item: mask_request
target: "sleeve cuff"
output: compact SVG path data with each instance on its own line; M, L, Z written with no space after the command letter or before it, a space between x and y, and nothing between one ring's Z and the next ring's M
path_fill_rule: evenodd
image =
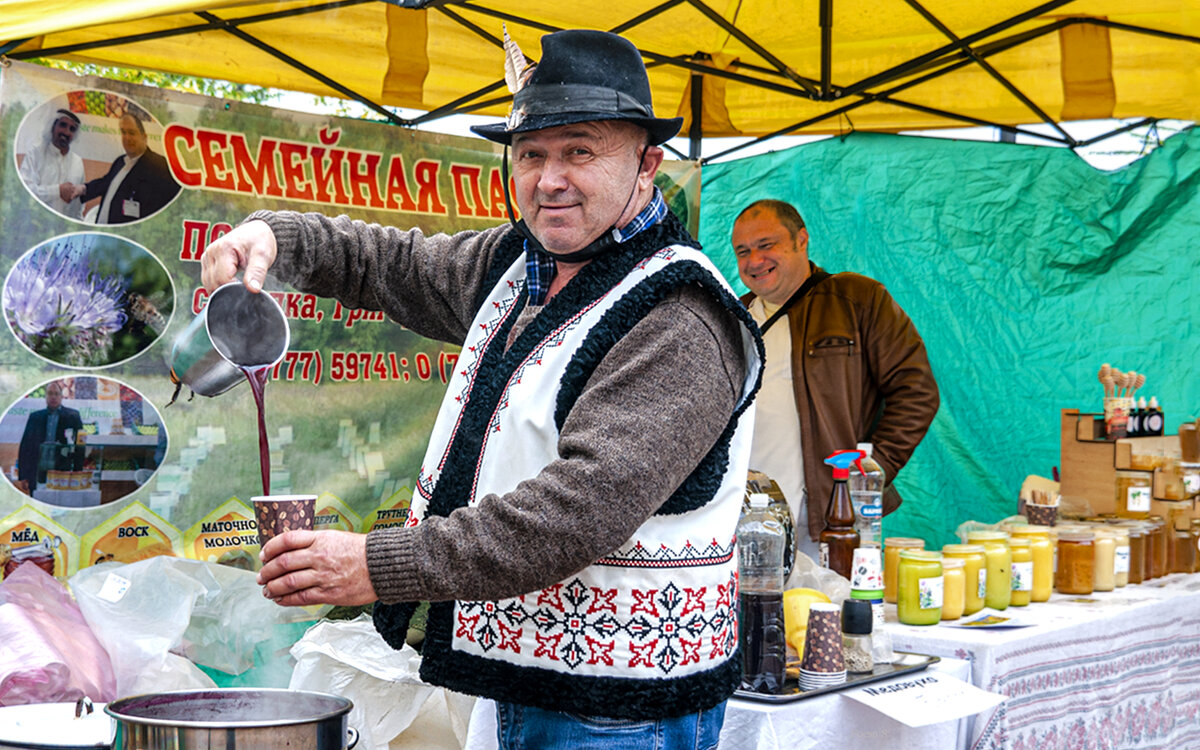
M366 551L368 572L373 587L380 602L387 604L420 601L422 597L422 587L417 574L415 548L416 528L390 527L371 531L367 536Z

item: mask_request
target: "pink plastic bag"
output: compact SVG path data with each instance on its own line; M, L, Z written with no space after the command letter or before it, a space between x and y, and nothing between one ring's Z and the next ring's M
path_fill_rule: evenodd
M115 678L109 656L94 635L68 591L59 581L34 564L22 564L0 583L0 659L0 706L73 701L85 695L98 703L115 699Z

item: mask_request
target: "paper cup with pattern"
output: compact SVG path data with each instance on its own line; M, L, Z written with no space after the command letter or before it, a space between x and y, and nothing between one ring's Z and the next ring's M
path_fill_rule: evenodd
M316 495L270 495L253 497L253 502L259 535L260 545L264 545L275 536L291 530L314 529Z
M800 669L812 672L824 672L828 673L845 672L843 652L840 606L832 604L814 603L810 605L808 625Z

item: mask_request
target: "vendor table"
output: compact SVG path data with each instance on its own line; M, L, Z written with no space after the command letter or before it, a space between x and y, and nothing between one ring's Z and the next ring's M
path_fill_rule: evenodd
M1006 702L967 721L971 724L967 746L973 750L1046 748L1200 748L1200 575L1178 574L1089 596L1052 595L1051 601L1005 611L1035 624L1029 627L998 630L972 630L941 625L926 627L899 625L889 604L887 628L896 649L966 659L971 663L971 681L980 688L1007 696Z
M881 747L947 749L962 746L968 727L966 720L942 722L919 728L911 728L837 692L833 692L789 703L771 704L735 698L728 702L720 742L721 750L804 750L808 748L837 748L841 750L877 750ZM493 750L497 747L495 703L481 698L474 705L464 750ZM944 658L927 669L969 681L970 666L967 660ZM908 675L896 679L912 678Z

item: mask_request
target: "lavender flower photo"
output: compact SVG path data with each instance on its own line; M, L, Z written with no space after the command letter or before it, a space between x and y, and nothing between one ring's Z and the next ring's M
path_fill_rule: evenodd
M163 265L145 249L121 237L98 233L80 233L55 237L30 250L14 266L3 286L3 307L5 319L13 335L34 354L59 365L80 368L105 367L123 362L145 351L162 335L173 309L174 292L170 277Z

